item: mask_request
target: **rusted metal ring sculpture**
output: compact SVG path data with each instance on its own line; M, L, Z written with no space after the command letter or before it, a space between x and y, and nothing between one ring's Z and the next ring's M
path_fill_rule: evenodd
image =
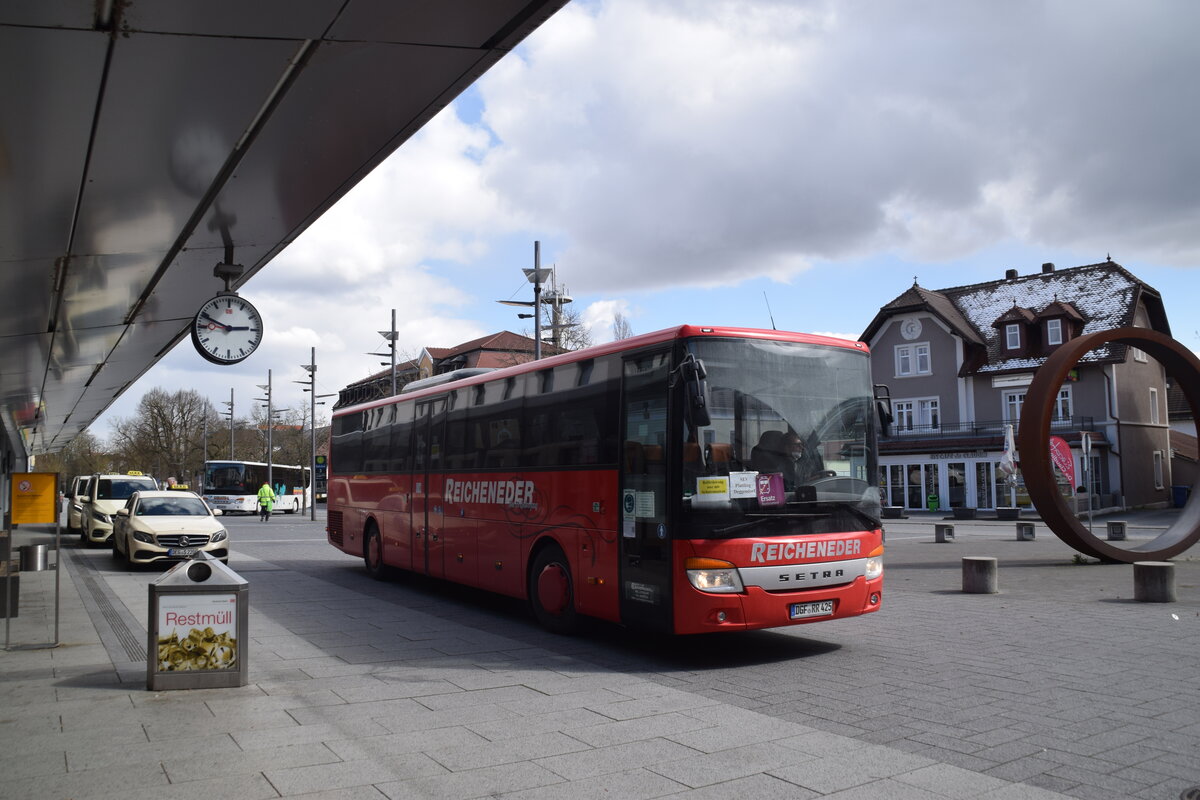
M1149 560L1164 560L1183 552L1200 540L1200 501L1190 496L1176 523L1150 542L1128 549L1117 547L1093 536L1069 509L1056 484L1048 445L1055 401L1062 383L1083 355L1098 347L1113 342L1136 347L1158 360L1178 383L1186 398L1194 418L1200 419L1200 359L1177 341L1159 332L1143 328L1127 327L1084 335L1061 345L1037 371L1026 393L1017 438L1021 469L1031 499L1042 519L1062 541L1083 553L1103 560L1130 563Z

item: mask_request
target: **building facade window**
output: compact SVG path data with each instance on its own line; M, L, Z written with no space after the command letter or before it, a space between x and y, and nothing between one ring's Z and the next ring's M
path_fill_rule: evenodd
M931 373L931 365L930 348L928 343L898 345L895 349L895 362L896 376L900 377L916 375L926 375Z
M938 430L940 422L939 398L922 398L917 399L893 401L894 428L899 433L928 433Z
M1020 324L1010 323L1005 325L1005 333L1006 349L1011 350L1019 350L1021 346Z
M1017 392L1005 392L1003 398L1003 418L1007 423L1014 424L1019 423L1021 411L1025 397L1025 391Z
M1072 418L1072 401L1071 390L1068 386L1060 389L1055 402L1054 415L1053 420L1060 422L1069 422Z
M1157 388L1149 388L1150 402L1150 423L1156 425L1160 424L1160 416L1158 396L1159 397Z
M1135 361L1141 363L1147 363L1148 358L1145 352L1138 348L1130 347Z
M1053 346L1061 345L1063 341L1062 328L1062 320L1058 319L1051 319L1046 321L1046 345Z
M1163 451L1154 451L1153 456L1153 468L1154 484L1155 488L1160 490L1164 488L1164 469L1163 465L1164 459Z

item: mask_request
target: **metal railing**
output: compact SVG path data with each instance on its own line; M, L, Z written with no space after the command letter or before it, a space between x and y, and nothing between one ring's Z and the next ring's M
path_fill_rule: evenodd
M1013 424L1016 430L1016 423L1005 420L994 420L922 425L904 425L899 422L893 424L889 432L889 438L961 438L972 437L989 438L1004 435L1006 425ZM1096 431L1094 416L1077 416L1052 420L1051 429L1055 431Z

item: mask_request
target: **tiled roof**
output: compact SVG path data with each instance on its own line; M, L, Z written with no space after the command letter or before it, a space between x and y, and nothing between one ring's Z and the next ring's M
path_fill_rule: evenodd
M1013 275L1000 280L930 291L915 285L882 308L862 336L868 342L892 316L922 310L940 317L968 343L986 347L987 359L973 371L980 373L994 373L1037 368L1046 356L1003 358L1000 331L993 326L997 321L1017 309L1020 316L1037 315L1057 303L1053 311L1083 322L1083 334L1131 325L1139 298L1145 302L1150 314L1152 327L1170 335L1159 292L1136 278L1117 263L1107 262L1058 270L1051 268L1025 276ZM1087 363L1115 361L1124 359L1125 345L1112 344L1090 351L1080 361Z
M1193 416L1191 407L1182 389L1176 381L1170 381L1167 390L1167 402L1168 418L1172 420L1179 419L1191 419Z
M1196 437L1176 431L1172 430L1170 434L1170 442L1173 457L1178 458L1195 463L1200 459L1200 451Z

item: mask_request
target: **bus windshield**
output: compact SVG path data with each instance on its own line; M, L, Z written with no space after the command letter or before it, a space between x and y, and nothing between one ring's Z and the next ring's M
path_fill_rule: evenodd
M261 483L257 474L247 474L248 470L246 465L242 463L208 463L206 471L204 489L205 493L245 494L256 492ZM262 473L265 480L265 468Z
M782 536L878 529L881 496L871 477L877 475L876 439L868 354L842 347L767 340L702 338L689 341L687 350L706 367L708 419L685 413L681 431L683 536L690 538L725 538Z

